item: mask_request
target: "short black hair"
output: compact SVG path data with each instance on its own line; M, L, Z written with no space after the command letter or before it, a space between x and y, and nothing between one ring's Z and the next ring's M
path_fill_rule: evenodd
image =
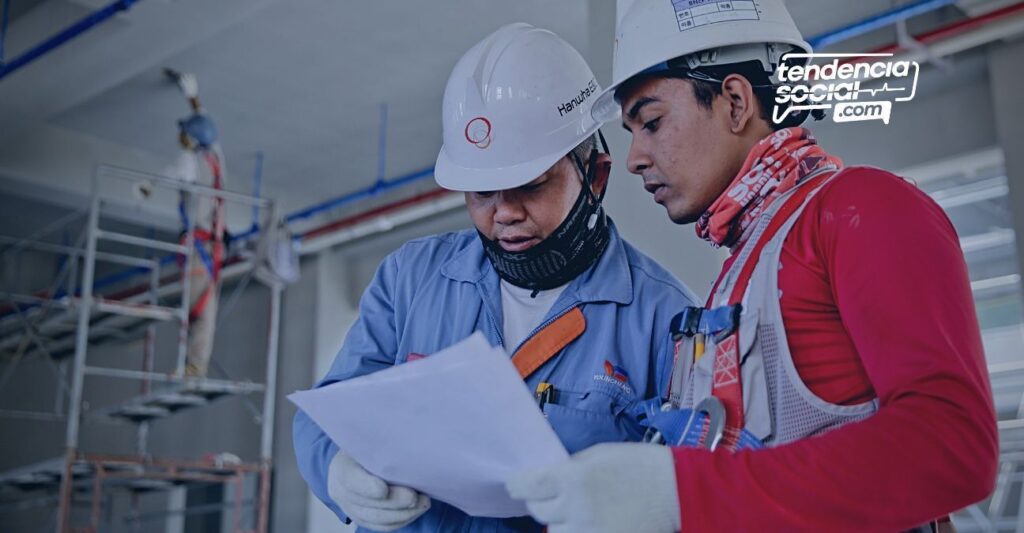
M744 77L753 86L753 93L760 106L760 118L767 122L772 129L776 131L788 127L784 124L776 124L772 118L772 111L774 107L775 89L768 75L763 69L760 62L755 60L746 62L726 65L719 67L706 67L698 70L712 79L722 80L731 75L735 74ZM685 71L671 70L664 73L665 77L681 79L688 81L692 87L695 98L702 108L710 110L714 99L723 93L722 84L715 82L696 79L687 75Z
M575 147L571 151L567 156L573 161L573 153L581 161L585 163L589 162L591 152L596 149L597 143L595 137L597 135L590 135Z

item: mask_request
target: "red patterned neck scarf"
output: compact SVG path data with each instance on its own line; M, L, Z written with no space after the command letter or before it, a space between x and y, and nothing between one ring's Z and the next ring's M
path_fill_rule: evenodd
M727 188L701 216L695 225L698 236L714 245L735 248L742 244L749 235L747 229L774 200L804 181L807 177L819 171L841 169L842 161L838 158L830 155L823 150L807 129L795 127L780 130L759 141L748 155L742 168Z

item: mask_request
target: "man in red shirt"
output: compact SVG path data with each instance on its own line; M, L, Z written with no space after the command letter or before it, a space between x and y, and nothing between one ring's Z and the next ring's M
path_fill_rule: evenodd
M653 426L671 448L639 444L602 444L579 453L562 465L513 478L508 487L550 531L902 531L923 527L987 496L993 488L998 460L998 437L990 387L967 271L954 228L939 206L912 184L888 172L870 167L848 167L819 146L809 131L800 127L808 112L784 114L775 109L775 72L786 52L810 52L781 0L760 0L750 17L704 24L693 16L690 3L637 0L620 19L616 39L615 82L595 103L595 115L604 120L621 107L623 125L633 136L627 164L676 224L695 224L699 237L732 250L705 309L687 308L674 325L677 355L667 413L649 412Z

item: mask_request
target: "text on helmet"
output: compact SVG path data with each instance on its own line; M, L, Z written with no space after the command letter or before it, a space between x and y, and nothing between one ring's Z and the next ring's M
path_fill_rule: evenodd
M571 112L590 97L598 92L598 86L595 79L591 79L587 85L579 91L579 94L575 96L570 100L559 105L557 109L559 113L560 117Z

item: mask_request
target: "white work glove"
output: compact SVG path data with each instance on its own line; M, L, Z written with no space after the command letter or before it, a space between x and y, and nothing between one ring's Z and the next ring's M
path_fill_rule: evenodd
M519 474L507 482L506 487L512 498L524 500L531 515L540 522L548 525L548 533L590 532L673 533L680 530L680 515L673 458L669 447L640 443L607 443L594 446L576 454L562 464L542 470Z
M198 95L198 82L196 76L190 73L182 73L177 80L180 89L187 98L196 98Z
M377 531L387 532L396 530L413 522L430 508L430 498L408 487L390 485L380 478L369 473L348 455L338 452L330 464L328 474L328 494L358 526Z

